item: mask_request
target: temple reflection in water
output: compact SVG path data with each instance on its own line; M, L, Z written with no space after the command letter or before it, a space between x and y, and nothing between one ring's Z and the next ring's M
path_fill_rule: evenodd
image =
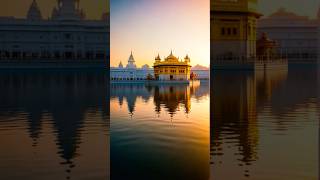
M169 179L208 179L210 175L209 140L209 82L202 81L200 85L195 86L183 84L176 84L120 83L112 83L110 92L111 96L110 104L111 122L111 170L112 174L111 179L152 179L156 180Z
M164 84L152 85L140 83L135 84L131 83L128 84L124 83L114 83L110 85L111 87L111 99L117 98L120 106L122 106L125 98L127 103L129 114L133 115L135 111L135 106L138 98L142 98L145 102L149 102L149 100L153 100L155 113L159 115L162 110L170 114L172 118L176 112L182 110L187 114L191 111L191 96L196 96L194 97L199 98L202 96L208 95L208 81L202 85L190 86L192 85L182 84L175 85L171 84Z
M21 167L21 172L15 175L32 179L36 178L41 179L42 175L47 180L46 172L57 171L51 178L58 178L65 175L68 180L73 176L77 177L80 172L72 173L72 169L87 167L83 163L83 158L87 158L93 156L89 153L97 153L97 149L91 149L94 151L84 151L89 144L87 135L91 135L92 131L88 129L94 124L97 125L96 134L102 133L102 137L101 141L105 142L105 135L108 134L109 125L106 94L107 90L106 82L107 78L104 72L57 72L29 71L23 72L1 72L0 77L0 98L1 102L0 109L1 129L4 134L7 126L11 128L15 135L4 136L10 138L16 137L23 140L23 136L18 136L25 129L29 135L32 147L21 144L19 145L26 153L32 151L38 155L20 157L22 162L34 161L39 158L48 158L52 159L52 162L35 163L31 166L35 169L34 175L28 175L23 173L26 168ZM108 172L106 152L106 147L100 147L102 151L100 157L104 164L102 167L99 159L91 159L97 162L97 165L92 167L105 169L104 173L98 172L101 176L100 178L106 177ZM56 154L60 156L59 164L51 163L56 161L55 154L51 154L51 150L42 150L51 145L51 143L55 144L57 148ZM2 142L3 149L0 152L2 156L8 153L6 146L9 148L13 144ZM51 167L49 171L38 168L38 166ZM4 177L10 179L14 178L14 173ZM18 165L13 163L14 170L19 171ZM59 172L59 166L63 167L67 170ZM52 134L54 138L47 141ZM45 153L44 157L40 155Z
M318 131L317 125L318 113L317 88L318 84L316 68L307 67L278 71L273 70L261 71L215 71L212 77L210 116L211 148L211 179L219 179L239 177L256 179L260 177L271 178L279 177L279 173L287 179L299 178L294 170L296 168L301 168L300 164L294 162L308 162L310 165L302 165L305 169L306 177L316 177L316 162L312 160L315 159L316 152L312 150L308 156L299 153L306 151L312 147L317 150L317 144L313 137L314 132ZM308 139L307 141L295 136L297 130L301 130ZM278 158L282 158L282 164L274 164ZM304 142L306 146L296 146L296 144ZM287 157L288 153L295 156L291 158ZM273 163L273 167L268 167L269 163ZM285 143L281 140L286 137ZM266 173L261 173L261 170L266 171ZM290 143L294 139L295 142Z

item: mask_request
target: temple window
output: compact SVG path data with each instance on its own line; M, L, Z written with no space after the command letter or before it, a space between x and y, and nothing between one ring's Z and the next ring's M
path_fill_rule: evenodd
M233 28L233 35L237 35L237 28Z
M225 35L225 29L224 26L221 30L221 35Z
M228 34L229 35L231 35L231 28L227 28Z

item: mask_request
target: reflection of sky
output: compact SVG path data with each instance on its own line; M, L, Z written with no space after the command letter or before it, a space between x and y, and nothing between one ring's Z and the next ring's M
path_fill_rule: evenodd
M210 31L209 14L209 0L147 0L111 0L111 65L118 65L120 60L125 64L132 49L138 66L146 64L152 65L155 56L159 53L162 59L165 56L169 55L171 48L175 55L181 58L188 54L190 55L192 65L196 64L209 65L209 35Z
M190 91L185 91L187 85L173 85L173 91L167 86L160 86L146 87L143 85L114 85L111 87L110 114L112 123L111 128L111 170L115 179L208 179L209 171L209 86L204 86L194 91L201 90L202 93L194 93L194 95L189 96ZM184 103L189 100L192 103L191 112L186 113ZM134 99L134 111L133 115L129 112L133 104L131 99ZM176 106L174 116L170 116L170 109ZM157 113L156 106L161 105L161 111ZM185 97L186 100L176 101L178 97ZM122 104L118 101L123 97ZM177 102L180 102L177 108Z

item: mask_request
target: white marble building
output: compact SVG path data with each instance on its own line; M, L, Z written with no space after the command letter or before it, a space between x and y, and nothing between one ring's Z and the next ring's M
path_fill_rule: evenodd
M295 14L287 11L283 8L281 8L276 12L267 17L262 18L258 22L258 39L264 31L268 36L271 40L276 40L279 45L278 53L288 58L289 63L301 62L306 63L315 62L317 58L318 46L319 35L318 31L320 16L320 11L319 11L317 19L312 19L306 16L300 16Z
M106 64L109 57L109 14L102 14L101 19L97 20L91 20L87 19L84 11L79 8L79 0L57 0L57 5L52 11L51 17L47 19L43 18L39 7L36 0L33 0L27 13L26 18L4 17L0 17L0 62L56 62L74 62L97 62Z
M196 79L201 80L209 80L210 78L210 72L209 68L204 66L198 65L194 66L191 69L191 73L194 73L196 75Z
M131 52L130 56L129 56L127 65L125 66L124 67L121 61L118 66L119 67L111 67L110 70L110 75L111 81L137 81L147 80L149 75L150 78L154 78L154 70L147 65L145 65L140 68L139 68L136 66L134 58L132 52Z

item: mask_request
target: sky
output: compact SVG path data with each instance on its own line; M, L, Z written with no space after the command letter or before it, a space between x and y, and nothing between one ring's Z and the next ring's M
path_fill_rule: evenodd
M209 0L120 0L111 0L110 22L111 52L111 66L117 66L121 60L125 66L131 51L132 50L137 66L139 67L145 64L152 66L156 55L159 53L162 60L169 55L171 50L176 57L183 58L188 54L191 59L191 65L199 64L208 66L210 59L210 21L209 12L210 4Z
M14 16L19 18L23 18L25 17L30 6L32 2L32 0L0 0L0 16ZM80 0L80 7L84 9L86 13L88 19L100 19L102 14L103 13L108 11L109 9L109 5L108 0ZM57 0L36 0L40 8L42 14L44 18L48 18L51 14L52 10L57 4Z
M258 8L261 13L265 15L269 15L274 12L281 7L283 7L289 11L293 12L299 15L308 16L312 18L315 18L317 14L319 8L320 0L258 0Z
M80 6L84 8L89 19L100 19L103 12L109 11L109 1L111 1L111 65L116 66L121 61L126 65L131 49L139 67L144 64L152 65L155 56L159 53L162 59L169 54L172 49L174 54L181 58L188 54L191 58L191 65L199 64L209 66L209 31L210 27L209 20L209 0L80 0ZM319 0L259 0L258 7L260 12L266 17L281 7L297 14L315 18L319 7ZM0 16L13 16L21 18L25 16L32 0L0 0ZM43 15L47 19L50 15L52 10L56 5L56 0L37 0Z

